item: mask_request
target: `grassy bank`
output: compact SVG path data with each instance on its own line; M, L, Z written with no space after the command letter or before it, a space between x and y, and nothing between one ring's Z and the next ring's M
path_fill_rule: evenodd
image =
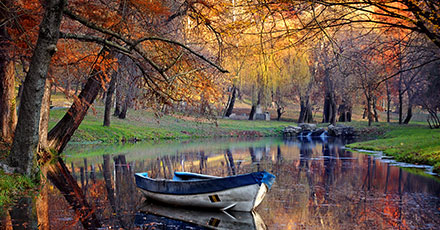
M295 124L291 122L235 120L224 119L212 120L174 115L166 115L158 118L151 112L140 110L130 110L126 119L120 119L113 117L111 127L102 127L103 107L97 106L94 111L90 111L72 138L72 142L98 142L107 143L124 142L137 140L182 139L209 137L232 137L255 136L281 136L283 127ZM431 130L424 123L414 122L410 125L399 125L395 123L380 122L368 127L366 121L355 121L343 124L354 127L360 135L359 140L371 140L364 142L359 142L347 146L353 148L381 151L393 156L399 161L418 164L435 165L436 171L440 172L440 130ZM54 125L65 113L67 109L51 110L50 126ZM324 127L329 124L318 124L319 127Z
M0 170L0 208L0 215L6 210L2 209L9 206L8 205L12 204L15 198L19 197L31 191L34 185L30 179L24 176L16 174L6 174Z
M4 210L5 212L4 208L11 204L15 198L30 190L34 186L30 179L26 177L16 174L5 174L0 168L0 216ZM3 142L0 138L0 161L4 161L9 153L10 145L9 143Z
M281 135L282 128L293 123L292 122L235 120L221 119L215 121L201 118L200 119L175 115L175 116L166 115L159 118L155 117L152 112L130 110L126 119L112 118L110 127L103 127L103 107L96 107L94 112L90 111L72 138L73 142L101 142L110 143L137 140L174 139L181 139L207 137L232 136L236 137L243 136L276 136ZM65 109L51 110L50 127L53 127L56 123L65 113Z
M348 147L362 149L379 151L383 151L385 154L393 156L398 161L419 164L426 164L435 166L435 171L440 173L440 129L435 130L430 129L426 126L418 125L406 125L402 126L394 125L390 125L387 132L378 136L378 139L350 144Z

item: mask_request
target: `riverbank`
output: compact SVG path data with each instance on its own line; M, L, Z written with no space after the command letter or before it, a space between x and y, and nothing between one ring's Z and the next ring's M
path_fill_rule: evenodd
M31 192L32 192L36 185L27 177L21 175L15 174L7 174L0 170L0 218L2 215L4 211L5 213L5 208L13 203L15 199Z
M94 112L90 111L71 140L73 142L118 143L170 139L184 139L218 137L250 137L281 136L283 128L294 123L283 121L256 121L223 119L211 120L204 118L197 118L178 115L165 115L159 118L151 112L140 110L130 110L126 119L119 119L112 116L111 127L102 127L103 107L96 107ZM369 127L366 121L354 121L341 124L354 127L358 135L359 142L348 145L349 148L353 148L380 151L392 156L398 161L416 164L426 164L435 166L435 171L440 173L440 130L432 130L424 123L418 122L408 125L399 125L395 123L378 122ZM65 114L66 109L51 110L50 127L54 126L59 119ZM325 127L329 124L318 124L318 127Z
M381 151L388 155L393 156L397 161L415 164L425 164L434 166L434 172L440 173L440 129L430 129L425 125L396 125L390 125L388 129L384 134L377 136L376 139L363 142L352 143L346 146L353 149L361 149L377 151Z
M130 142L165 139L183 139L213 137L239 137L246 136L259 137L268 136L281 136L283 128L293 123L290 122L276 121L262 121L232 120L226 119L210 120L202 117L200 118L189 117L181 115L165 115L158 118L152 112L136 110L130 110L126 119L119 119L112 116L110 127L103 127L103 107L96 107L93 113L91 110L72 137L72 142L98 142L107 143ZM60 120L65 113L67 109L58 109L56 110L51 110L50 124L50 128L54 126L58 120Z

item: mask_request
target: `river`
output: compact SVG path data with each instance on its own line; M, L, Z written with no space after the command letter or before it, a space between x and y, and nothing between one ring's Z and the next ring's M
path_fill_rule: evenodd
M66 152L65 164L92 208L94 217L100 222L104 229L205 229L197 224L198 218L208 218L208 224L229 223L229 228L272 229L438 229L440 225L440 178L427 174L420 169L397 167L392 161L367 154L349 151L344 148L345 140L328 138L308 139L284 139L272 138L232 139L205 139L185 141L170 141L119 146L85 145L71 144ZM276 176L276 181L255 213L212 213L204 211L178 209L145 203L145 199L135 187L133 174L137 172L148 172L152 178L172 178L174 171L185 171L220 176L226 176L253 172L265 169ZM37 198L27 202L19 201L7 217L3 218L2 227L12 224L19 227L23 223L29 226L40 226L47 229L84 229L77 215L78 209L71 206L53 183L49 182L41 190ZM24 215L22 209L29 205L34 208L29 208L31 215Z

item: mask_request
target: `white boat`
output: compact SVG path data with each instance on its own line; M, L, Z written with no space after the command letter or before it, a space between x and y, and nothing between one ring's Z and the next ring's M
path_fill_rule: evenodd
M175 172L173 180L165 179L155 179L149 178L147 173L135 173L136 184L147 198L164 203L179 206L193 207L224 210L239 211L243 211L247 212L251 211L259 205L275 180L275 176L265 171L226 177L218 177L200 174L184 172Z

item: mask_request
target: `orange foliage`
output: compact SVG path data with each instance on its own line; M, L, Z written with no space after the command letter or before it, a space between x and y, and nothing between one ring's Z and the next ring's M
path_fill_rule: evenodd
M149 103L170 104L171 100L180 101L185 101L195 105L202 101L215 102L220 95L219 84L217 84L215 78L217 74L207 70L206 65L197 58L193 56L179 46L161 41L151 41L147 40L138 45L144 54L132 53L130 57L133 61L130 65L143 67L144 74L133 76L134 82L143 87L143 94ZM169 34L171 40L181 40L178 30L182 31L182 22L167 24L163 22L173 13L171 9L177 3L157 0L120 0L116 1L108 0L99 1L83 0L70 0L66 9L99 27L116 33L125 39L133 42L140 38L156 36L165 37ZM130 66L118 66L118 61L114 52L104 55L100 54L102 48L102 44L80 41L72 39L60 39L57 44L57 51L53 57L50 72L51 81L57 83L73 78L82 79L90 73L92 67L100 72L103 87L110 81L110 74L120 68L134 68ZM14 43L17 60L23 60L24 68L29 63L33 48L37 42L39 26L44 10L39 0L19 0L14 3L17 10L17 24L7 29ZM61 27L61 32L89 36L102 39L108 39L122 46L129 46L126 42L89 28L77 21L64 17ZM219 16L218 9L210 8L217 4L204 1L192 1L188 3L197 13L192 17L201 19L205 24L209 24ZM166 73L158 73L141 55L145 55L160 67L166 69ZM203 31L201 35L206 35L207 31Z

